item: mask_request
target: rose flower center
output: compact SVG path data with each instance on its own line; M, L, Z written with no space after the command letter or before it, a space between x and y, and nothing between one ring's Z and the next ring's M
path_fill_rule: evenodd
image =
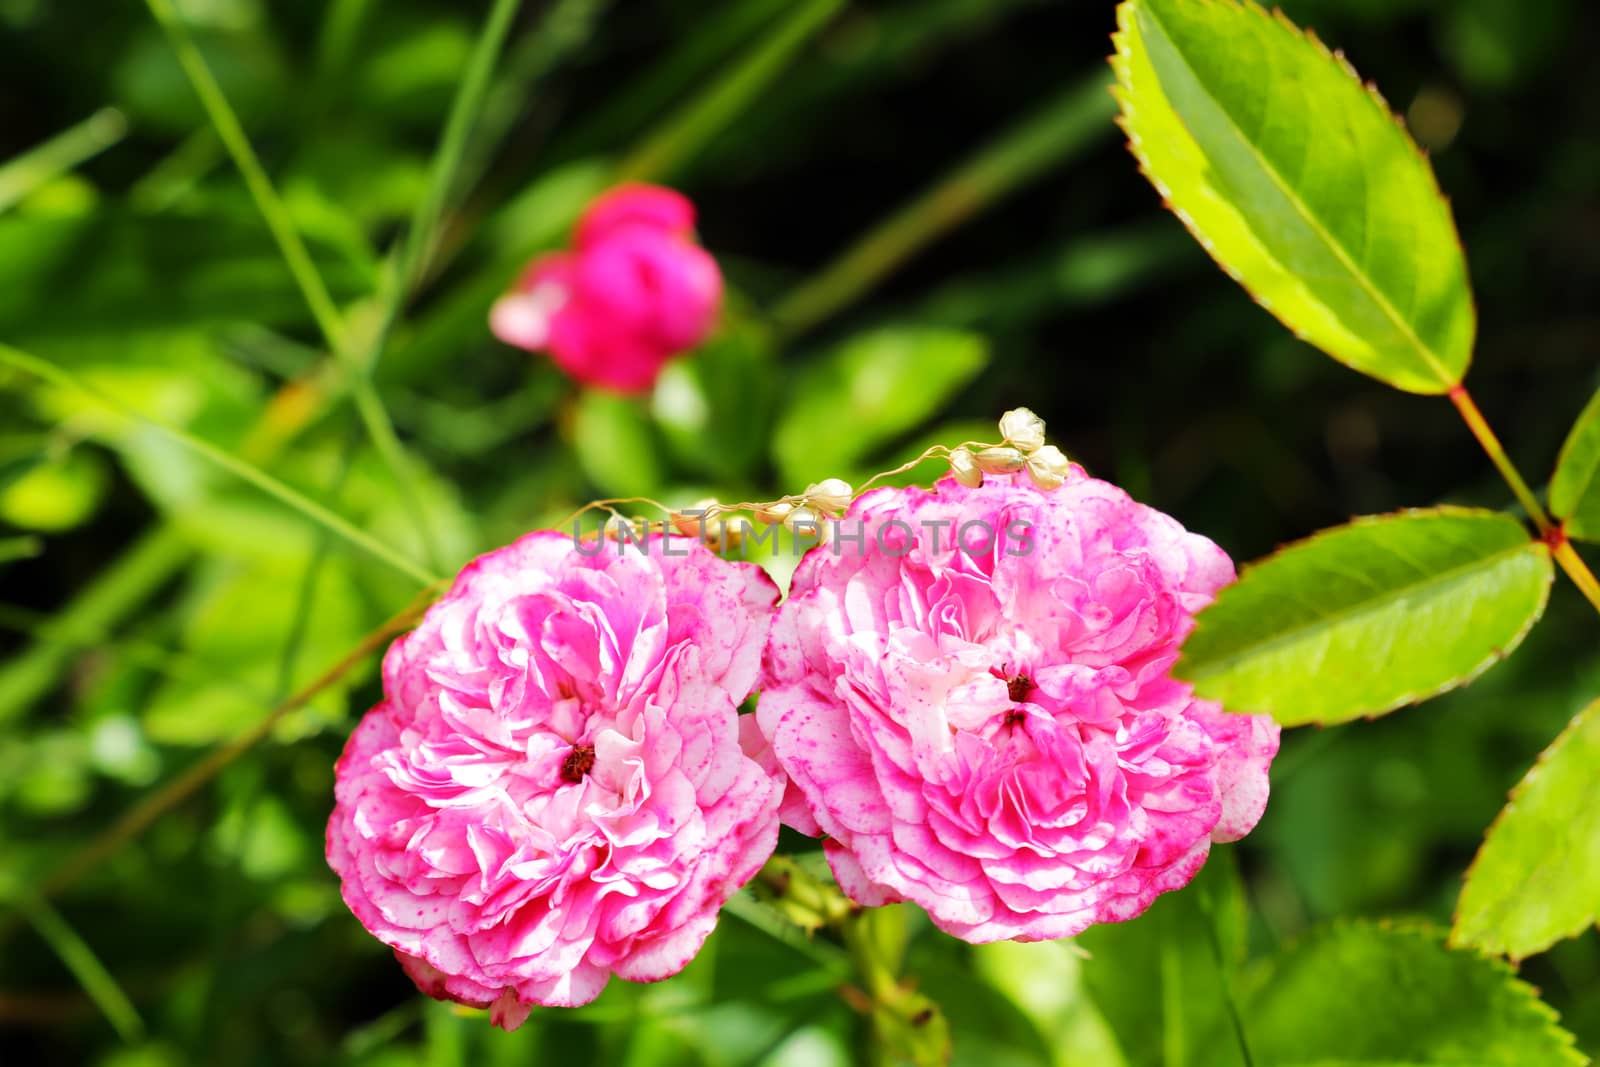
M590 745L579 745L573 747L564 761L561 770L561 776L564 781L575 784L580 783L592 769L595 763L595 748Z

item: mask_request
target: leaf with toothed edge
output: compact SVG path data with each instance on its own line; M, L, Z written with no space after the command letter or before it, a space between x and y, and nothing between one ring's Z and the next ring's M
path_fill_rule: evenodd
M1173 673L1195 684L1197 694L1236 712L1269 713L1283 725L1328 724L1379 714L1465 684L1514 649L1543 611L1553 576L1549 550L1510 516L1482 509L1441 507L1366 518L1315 535L1249 567L1201 614Z
M1565 442L1549 487L1549 501L1552 514L1563 521L1567 535L1580 540L1600 540L1600 391L1597 391L1583 410Z
M1458 385L1469 364L1476 320L1459 238L1430 166L1376 92L1363 85L1342 57L1284 19L1237 0L1127 0L1119 6L1114 67L1123 125L1142 170L1209 253L1266 308L1299 336L1351 367L1405 391L1438 395Z
M1537 953L1594 925L1600 916L1600 813L1594 769L1600 762L1600 700L1580 711L1513 791L1508 804L1496 819L1469 871L1458 904L1451 941L1520 959Z
M1320 929L1255 967L1247 975L1241 1009L1254 1063L1279 1067L1531 1067L1578 1067L1589 1060L1575 1049L1572 1035L1560 1027L1557 1015L1507 964L1473 952L1447 950L1440 932L1415 923L1340 922Z

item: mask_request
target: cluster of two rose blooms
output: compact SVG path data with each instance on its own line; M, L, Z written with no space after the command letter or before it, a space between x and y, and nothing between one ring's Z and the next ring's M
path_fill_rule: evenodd
M383 662L384 700L360 721L340 761L326 848L348 906L429 995L488 1008L497 1025L516 1027L534 1005L574 1006L594 999L612 975L643 982L676 975L700 949L724 904L772 856L781 824L818 837L840 888L861 906L914 901L940 929L971 942L1054 939L1140 914L1158 894L1186 885L1215 843L1243 837L1263 814L1279 730L1267 717L1228 714L1169 673L1195 615L1235 573L1219 547L1073 465L1055 489L1017 473L866 492L846 512L867 528L1028 524L1034 551L973 553L918 537L903 554L867 538L860 552L809 551L797 567L786 598L759 566L722 559L693 537L651 534L667 551L585 555L565 532L537 531L470 564L414 631L393 643ZM737 711L758 690L755 714Z

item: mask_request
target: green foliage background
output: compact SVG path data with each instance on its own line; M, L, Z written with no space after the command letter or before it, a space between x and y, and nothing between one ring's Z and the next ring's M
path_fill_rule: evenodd
M243 458L437 574L599 495L648 493L674 504L785 493L827 474L858 479L940 442L982 437L1005 407L1030 404L1070 455L1246 559L1350 516L1433 502L1504 507L1508 496L1446 404L1392 393L1296 343L1230 283L1160 206L1120 143L1105 88L1113 5L1013 0L782 3L775 0L568 0L523 4L458 163L411 294L385 336L386 292L489 4L190 0L177 6L251 138L359 353L379 353L371 394L407 453L375 447L252 197L215 137L160 29L141 4L0 0L0 172L0 341L49 360L129 406ZM839 995L841 953L733 913L686 974L651 988L617 983L590 1009L539 1013L514 1036L417 996L388 955L344 910L321 856L334 756L378 688L370 658L128 845L96 861L46 908L32 890L163 785L254 725L412 599L421 583L152 431L18 370L0 372L0 900L0 1063L53 1064L843 1063L857 1056L862 1025ZM1225 989L1237 991L1263 1063L1290 1062L1305 1018L1339 1028L1319 1003L1379 975L1375 1006L1404 999L1437 1025L1483 976L1421 968L1368 928L1317 924L1385 915L1446 924L1482 833L1539 751L1600 689L1592 616L1561 582L1545 619L1511 660L1468 688L1375 722L1286 734L1267 817L1248 841L1219 853L1202 881L1132 924L1086 936L1087 962L1065 945L965 947L908 918L907 968L950 1017L957 1064L1230 1064ZM1479 308L1473 391L1526 470L1546 470L1598 377L1593 295L1600 280L1600 85L1589 75L1600 32L1577 0L1301 0L1287 12L1345 50L1429 149L1462 233ZM670 182L690 193L732 288L724 330L642 404L574 391L548 364L492 341L484 312L532 252L558 244L586 198L623 174ZM1592 930L1521 966L1588 1053L1600 1050L1600 942Z

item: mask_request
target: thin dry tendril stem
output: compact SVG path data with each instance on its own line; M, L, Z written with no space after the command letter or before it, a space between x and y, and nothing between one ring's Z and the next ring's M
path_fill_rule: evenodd
M745 513L769 513L782 506L792 507L817 506L807 492L798 492L767 501L712 502L686 509L674 509L652 498L639 496L600 499L585 504L561 520L557 529L566 529L591 512L602 511L618 522L643 534L668 532L679 517L706 523L724 516ZM912 470L933 459L949 459L956 449L985 450L1004 446L981 442L968 441L956 446L932 445L914 458L894 468L873 475L862 483L852 495L852 500L883 480ZM616 509L624 505L645 505L658 511L666 517L659 519L624 515ZM584 540L605 536L609 523L582 536Z

